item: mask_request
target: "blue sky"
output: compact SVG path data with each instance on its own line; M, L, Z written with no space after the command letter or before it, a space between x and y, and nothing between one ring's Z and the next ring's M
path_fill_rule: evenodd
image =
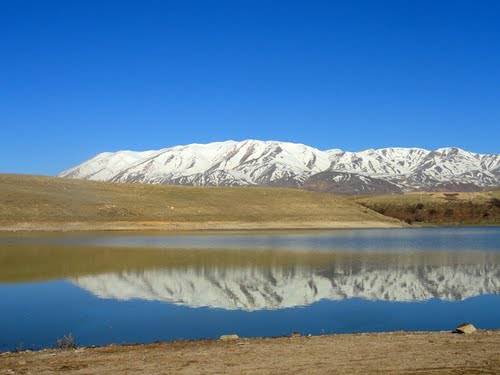
M194 1L0 1L0 172L54 174L99 152L123 149L143 150L187 143L246 138L283 140L305 143L322 149L335 148L354 150L392 146L414 146L434 148L452 145L478 152L492 153L500 151L500 1L395 0L391 1L274 1L270 0Z

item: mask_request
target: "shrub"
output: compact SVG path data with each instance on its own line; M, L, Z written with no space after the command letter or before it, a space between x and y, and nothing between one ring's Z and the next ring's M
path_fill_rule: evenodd
M456 200L458 196L458 193L443 193L444 197L444 199L448 200L448 201L452 200Z
M449 208L445 210L444 215L449 218L450 216L451 218L454 214L454 210L450 208Z
M492 198L490 201L491 203L494 207L499 207L500 209L500 199L496 198Z
M56 343L55 347L58 349L65 350L70 349L74 349L77 347L75 339L71 333L67 334L69 335L65 335L61 338L56 341Z

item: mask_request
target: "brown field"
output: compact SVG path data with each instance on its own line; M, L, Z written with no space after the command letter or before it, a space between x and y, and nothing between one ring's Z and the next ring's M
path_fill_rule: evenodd
M401 227L409 224L418 225L432 224L441 225L500 225L500 190L486 192L466 193L449 192L396 194L392 195L348 197L331 194L284 188L246 187L199 187L133 184L118 184L36 176L0 174L0 231L143 230L163 230L167 231L186 230L223 230L369 228Z
M372 227L392 227L402 225L398 220L388 218L347 199L333 195L292 189L252 187L222 188L129 184L117 184L25 175L0 175L0 230L145 230L149 229L174 230L301 228Z
M481 192L461 192L409 193L401 195L388 195L357 197L352 199L364 206L387 216L396 218L410 224L454 224L477 225L500 225L500 190Z
M500 331L479 331L473 334L463 335L443 332L425 333L408 333L356 334L302 337L289 337L262 339L242 339L231 341L218 341L208 340L121 346L112 345L106 347L63 350L46 350L34 352L5 353L0 355L0 374L51 374L55 373L76 374L210 374L323 374L327 373L356 374L378 373L383 374L408 373L473 374L497 374L500 367Z

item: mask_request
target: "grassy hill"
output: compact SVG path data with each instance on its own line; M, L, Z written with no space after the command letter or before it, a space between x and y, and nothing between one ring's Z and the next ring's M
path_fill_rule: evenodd
M469 224L500 225L500 190L486 192L460 193L455 192L441 193L411 193L400 195L389 195L357 197L353 200L384 215L397 218L410 224L422 223L445 224Z
M0 174L0 230L115 229L235 229L276 228L379 227L400 225L399 221L379 214L348 199L328 194L291 189L252 187L222 188L106 183L48 177Z

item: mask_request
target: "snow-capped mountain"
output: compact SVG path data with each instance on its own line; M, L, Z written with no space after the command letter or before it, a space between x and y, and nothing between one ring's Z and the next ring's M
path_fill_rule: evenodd
M418 148L394 148L372 149L359 152L349 152L336 149L323 151L305 145L286 142L247 140L242 142L231 141L171 147L155 151L136 152L130 151L106 152L60 174L61 177L117 182L225 186L248 185L273 185L302 187L344 193L378 193L411 190L443 190L448 186L456 190L470 190L500 186L500 154L477 154L457 148L443 148L432 151Z
M436 265L415 264L386 266L365 264L361 265L336 264L326 269L316 269L297 265L292 267L237 267L233 268L217 267L198 267L149 270L138 272L127 271L80 277L72 280L75 284L101 298L124 300L136 298L140 299L161 301L194 307L211 307L231 310L238 309L250 311L265 309L277 309L308 305L323 299L340 300L351 298L361 298L369 300L402 301L422 301L434 298L451 301L464 299L483 294L500 294L500 269L497 263L485 263L479 264L458 264Z

